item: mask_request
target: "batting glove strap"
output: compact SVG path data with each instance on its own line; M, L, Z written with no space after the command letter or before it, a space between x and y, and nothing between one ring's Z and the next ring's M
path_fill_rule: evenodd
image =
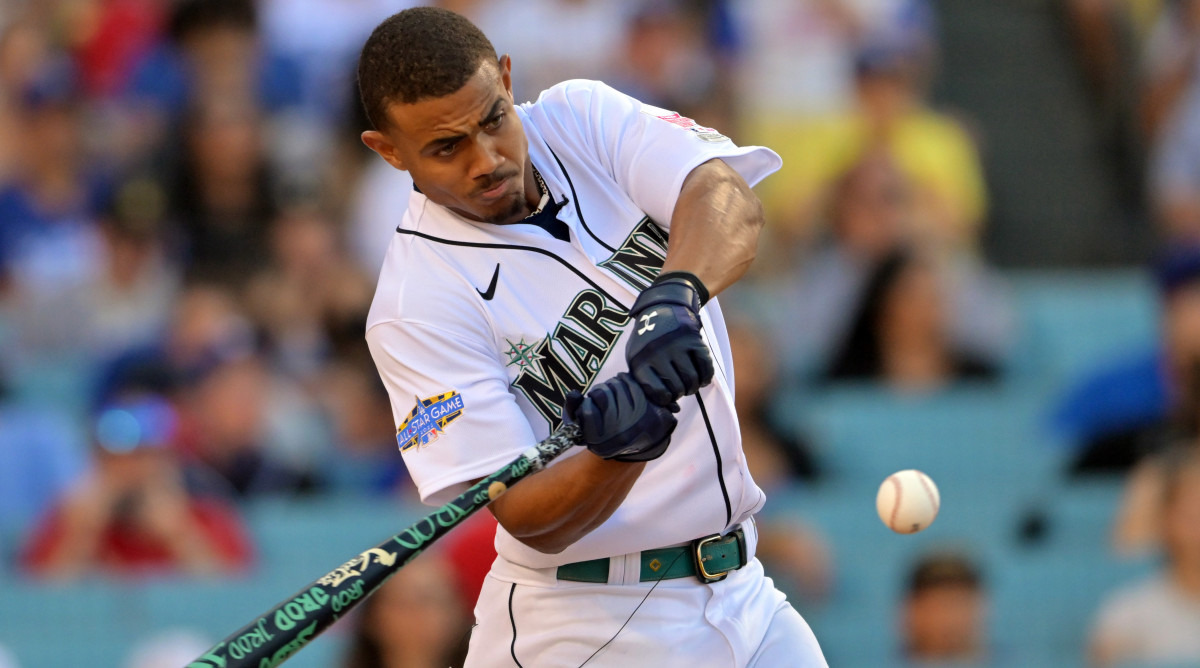
M602 458L631 462L653 460L665 451L677 422L673 413L679 410L677 405L662 407L649 402L639 383L627 373L620 374L596 386L585 397L577 392L569 393L566 399L565 412L566 419L579 425L583 441L591 452Z
M652 284L655 285L673 280L677 281L681 280L688 284L696 291L699 302L696 310L703 306L709 301L710 297L709 291L702 281L694 274L690 272L677 270L660 274Z
M691 275L682 276L673 272L661 277L639 295L629 313L633 321L632 332L626 348L626 357L630 372L642 385L651 401L659 405L665 405L685 395L694 393L711 381L714 370L711 354L702 337L700 320L701 296L691 279L700 282Z

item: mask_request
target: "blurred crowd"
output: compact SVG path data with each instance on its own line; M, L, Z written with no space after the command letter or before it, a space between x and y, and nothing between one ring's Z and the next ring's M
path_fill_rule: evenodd
M0 4L0 453L0 551L4 567L30 578L248 573L254 570L257 549L240 513L247 504L267 497L355 497L410 504L417 500L394 444L395 422L362 338L377 271L412 184L359 143L366 125L352 78L358 50L373 26L409 0L11 0ZM872 384L903 395L927 396L966 384L1002 384L1019 325L1007 279L985 257L989 199L980 135L967 116L935 106L929 92L941 58L937 4L929 0L446 0L434 3L467 15L513 60L514 89L519 102L566 78L589 77L783 155L785 168L760 187L769 222L755 268L725 296L738 374L738 406L749 465L764 489L819 485L829 475L806 436L779 423L770 403L783 387L816 393L835 385ZM1200 662L1200 499L1196 447L1200 433L1200 0L1066 0L1059 26L1143 217L1153 225L1163 251L1148 262L1163 302L1160 344L1081 378L1059 398L1049 422L1077 448L1070 475L1128 475L1127 499L1114 523L1114 553L1167 555L1161 574L1114 596L1098 614L1091 658L1099 665L1166 657ZM461 650L473 595L459 591L441 558L412 565L365 605L346 666L440 666ZM936 553L916 564L902 599L903 653L914 661L1002 665L986 639L986 577L968 555ZM764 520L761 556L790 592L817 605L830 594L835 556L818 530ZM410 654L438 637L447 654ZM490 526L472 538L487 553ZM428 620L424 632L396 621Z

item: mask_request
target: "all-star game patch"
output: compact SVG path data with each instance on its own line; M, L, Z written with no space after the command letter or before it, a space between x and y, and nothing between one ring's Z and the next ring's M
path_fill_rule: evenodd
M642 112L696 134L698 138L704 141L716 143L729 141L728 137L723 135L715 129L699 125L695 121L676 112L671 112L648 105L642 107Z
M463 398L457 391L451 390L425 399L416 398L416 406L400 426L397 433L397 440L401 451L405 451L415 446L424 447L437 440L448 425L462 416L465 410L465 403Z

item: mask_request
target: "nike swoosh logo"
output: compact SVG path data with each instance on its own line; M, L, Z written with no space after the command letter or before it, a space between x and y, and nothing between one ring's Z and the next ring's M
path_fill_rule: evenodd
M477 288L475 289L485 301L489 301L493 299L497 283L500 266L498 262L488 287L486 291L482 291Z

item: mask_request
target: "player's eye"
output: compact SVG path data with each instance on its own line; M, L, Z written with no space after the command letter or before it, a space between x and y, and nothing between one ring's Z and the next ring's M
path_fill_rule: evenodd
M497 129L502 125L503 119L505 114L500 113L485 121L484 128L489 131L493 131Z
M457 141L456 143L448 144L443 145L443 146L435 151L434 155L440 157L447 157L453 154L457 145Z

